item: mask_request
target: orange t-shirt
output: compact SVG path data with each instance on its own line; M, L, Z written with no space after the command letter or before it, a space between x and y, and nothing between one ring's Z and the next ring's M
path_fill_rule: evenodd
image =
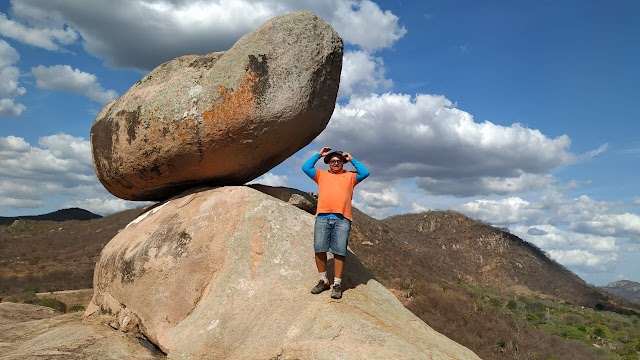
M356 172L350 171L348 172L344 170L340 173L334 174L326 170L316 169L316 173L313 179L318 185L318 192L319 194L316 215L323 213L337 213L342 214L346 219L352 220L351 206L351 202L353 195L353 189L359 183L356 179Z

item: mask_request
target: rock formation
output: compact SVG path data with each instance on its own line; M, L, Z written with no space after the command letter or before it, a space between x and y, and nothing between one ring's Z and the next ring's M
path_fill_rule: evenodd
M325 128L334 109L342 65L343 42L331 26L312 13L302 11L272 19L253 32L244 36L227 52L182 56L159 66L128 90L124 95L105 106L97 116L91 130L91 142L94 167L98 178L109 192L118 197L130 200L162 200L200 184L217 185L241 185L263 174L309 143Z
M152 209L128 225L104 248L96 267L93 299L85 314L86 322L105 322L125 332L145 336L171 358L256 359L319 359L328 358L363 359L478 359L474 353L436 332L406 309L395 297L375 280L352 253L348 255L343 298L334 302L327 293L313 295L308 292L318 278L313 262L313 216L289 204L246 186L237 186L197 191L168 201Z
M63 315L50 308L26 304L18 304L3 302L0 306L0 358L4 360L59 359L103 360L140 359L162 359L164 355L149 344L145 347L142 342L125 334L114 331L106 326L94 324L84 324L80 321L81 313L71 313Z

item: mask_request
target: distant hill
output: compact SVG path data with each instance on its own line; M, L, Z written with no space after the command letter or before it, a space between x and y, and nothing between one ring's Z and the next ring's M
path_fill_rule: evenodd
M640 283L628 280L620 280L618 281L612 282L607 285L599 288L605 291L616 296L627 300L636 304L640 305Z
M55 211L50 213L39 215L35 215L11 217L0 217L0 225L7 225L11 224L16 220L25 220L48 221L54 221L59 222L71 220L81 220L81 221L101 218L101 216L80 208L69 208Z
M640 308L586 283L579 277L548 257L537 247L512 234L473 219L454 211L433 211L416 214L405 214L386 218L380 221L369 217L360 211L354 210L354 236L362 240L349 243L365 264L385 271L378 274L390 280L410 277L432 281L462 282L476 286L485 286L513 293L551 297L591 308L601 308L624 313L629 310L636 311Z
M13 294L20 293L29 288L37 292L92 288L95 263L103 247L124 227L143 212L145 208L137 208L102 217L81 209L68 209L30 219L26 217L14 218L10 224L0 227L0 298L5 294ZM40 221L58 219L64 216L72 217L72 220ZM83 221L77 220L93 215L94 219Z

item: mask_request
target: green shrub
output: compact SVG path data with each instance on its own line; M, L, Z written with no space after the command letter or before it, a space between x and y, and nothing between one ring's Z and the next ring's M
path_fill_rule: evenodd
M517 303L513 300L509 300L509 301L506 306L509 310L514 311L518 308L518 307Z
M74 305L67 310L70 312L75 312L84 311L85 309L86 308L82 305Z
M559 335L567 339L577 340L585 342L589 341L588 340L588 334L577 326L571 326L561 325L557 331L557 335ZM581 327L584 328L584 326Z
M49 307L63 313L66 313L67 307L65 306L67 305L62 302L56 299L46 298L39 298L41 299L36 299L32 302L33 304L42 306Z
M497 308L502 307L502 305L501 301L495 298L490 298L488 301L489 304Z
M605 339L606 338L610 338L612 334L608 327L600 324L595 326L593 330L593 334L598 337L601 338Z
M620 348L614 350L614 352L621 356L623 358L621 359L629 360L633 360L638 359L638 356L635 347L631 344L626 344L626 345Z
M526 316L527 321L534 322L538 321L540 320L540 316L538 314L534 313L528 313Z
M24 290L25 293L35 293L39 292L39 287L35 284L30 284L26 286Z

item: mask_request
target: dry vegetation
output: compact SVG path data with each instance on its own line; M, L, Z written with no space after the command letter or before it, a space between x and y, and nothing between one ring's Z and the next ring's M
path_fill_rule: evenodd
M33 299L34 293L39 292L91 288L93 283L93 273L96 261L102 248L122 228L141 213L143 209L133 209L107 217L84 221L72 220L63 222L43 220L17 220L5 226L0 226L0 298L10 299Z
M378 221L356 210L350 245L358 256L381 283L394 292L406 307L436 330L471 349L483 359L637 359L640 349L639 306L624 304L593 287L548 258L537 248L508 233L468 218L458 213L438 211L397 216ZM619 329L607 337L595 329L606 324ZM576 321L571 329L580 332L581 338L567 330L566 318ZM608 314L618 320L605 322L600 314ZM602 309L613 310L627 315L612 313Z

